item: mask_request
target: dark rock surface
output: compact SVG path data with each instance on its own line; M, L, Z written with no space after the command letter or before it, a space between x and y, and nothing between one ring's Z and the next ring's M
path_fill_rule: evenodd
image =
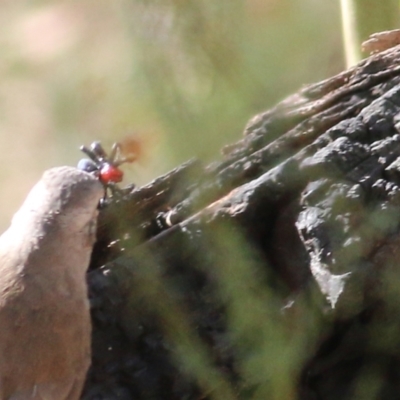
M327 80L304 88L272 109L253 118L246 128L244 138L223 150L223 159L207 166L196 160L190 161L143 187L125 190L124 197L112 199L100 216L97 242L88 276L93 318L93 361L83 399L158 399L162 400L221 399L393 399L400 398L400 149L400 47L396 47L372 56L353 68Z

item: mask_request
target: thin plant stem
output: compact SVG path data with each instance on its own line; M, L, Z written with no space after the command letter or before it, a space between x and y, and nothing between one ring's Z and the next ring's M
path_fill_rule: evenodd
M342 25L345 55L347 67L350 67L360 61L363 57L361 49L361 45L372 33L399 28L400 24L399 0L341 0Z

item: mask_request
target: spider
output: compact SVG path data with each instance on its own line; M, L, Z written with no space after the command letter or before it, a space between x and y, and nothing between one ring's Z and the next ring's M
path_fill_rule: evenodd
M123 155L121 143L114 143L109 156L106 152L100 142L95 141L88 147L81 145L80 150L87 155L90 159L81 159L78 163L77 168L87 172L94 173L105 187L106 192L109 188L113 195L121 191L121 190L115 185L123 180L123 172L119 167L121 164L130 163L136 160L137 155L132 153L125 156Z

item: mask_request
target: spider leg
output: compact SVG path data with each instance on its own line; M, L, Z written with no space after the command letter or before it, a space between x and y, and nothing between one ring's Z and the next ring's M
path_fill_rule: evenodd
M121 197L124 193L124 191L118 187L118 185L114 183L111 183L107 185L107 189L109 189L111 193L112 197L117 197L115 198Z
M116 161L112 164L115 165L117 167L121 165L122 164L126 163L130 163L134 162L137 158L137 156L135 155L132 155L124 157L118 159L118 161Z
M94 151L83 145L80 148L80 150L84 153L98 166L102 165L101 164L101 161Z
M99 141L96 141L91 144L90 148L97 157L99 160L103 160L108 161L107 153L106 152L103 147Z
M115 164L119 158L121 151L121 147L120 143L117 142L113 144L109 157L109 162L113 164L113 165L117 165Z

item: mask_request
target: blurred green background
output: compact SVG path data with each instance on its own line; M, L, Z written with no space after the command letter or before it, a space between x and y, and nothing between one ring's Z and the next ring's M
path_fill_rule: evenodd
M0 144L2 151L0 175L2 202L0 217L0 229L4 230L30 188L39 178L44 169L63 164L75 165L81 156L79 146L100 139L107 148L115 141L134 135L140 138L144 151L141 161L127 168L127 182L133 181L142 184L192 157L199 157L207 161L219 157L220 148L239 139L247 119L269 107L304 84L321 80L343 69L341 29L339 2L328 0L195 0L142 0L31 1L3 0L0 7L0 81Z

